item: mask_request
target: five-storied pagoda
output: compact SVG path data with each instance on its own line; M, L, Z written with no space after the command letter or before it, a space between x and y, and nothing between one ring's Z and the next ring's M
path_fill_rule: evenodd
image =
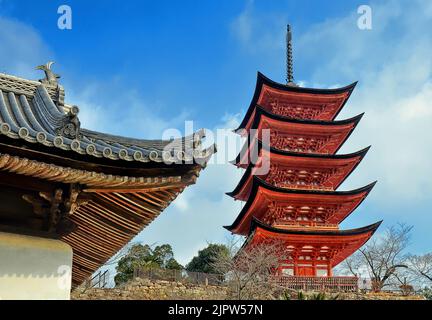
M253 249L254 244L275 240L284 243L288 259L281 262L278 270L279 274L293 279L302 276L331 278L333 268L363 245L377 229L381 222L361 228L350 230L339 230L339 224L352 213L368 195L375 183L352 191L335 191L360 162L367 152L369 148L350 154L335 154L355 128L363 114L344 120L334 120L347 101L354 88L356 83L338 89L315 89L299 87L293 82L291 32L288 25L287 36L287 85L276 83L259 73L254 96L244 119L236 132L249 138L243 149L233 163L238 167L246 169L244 174L234 191L227 194L238 200L247 201L232 225L226 227L231 233L248 236L242 250ZM268 143L264 143L264 135L269 132ZM267 160L268 170L263 170Z

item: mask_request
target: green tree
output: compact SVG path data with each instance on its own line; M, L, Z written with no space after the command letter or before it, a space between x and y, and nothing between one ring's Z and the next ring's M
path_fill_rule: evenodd
M227 246L222 244L209 244L207 247L199 251L197 256L193 257L193 258L186 266L186 270L196 272L213 273L221 273L215 270L214 263L222 256L229 256L229 250Z
M175 270L180 270L184 269L182 265L177 262L174 258L172 258L168 260L165 267L166 269Z
M135 269L154 269L158 268L167 269L176 269L178 270L183 268L174 258L172 247L168 244L164 244L160 246L156 246L153 250L149 245L137 244L133 244L123 257L119 261L116 267L117 274L114 279L116 285L124 283L132 279L133 275Z

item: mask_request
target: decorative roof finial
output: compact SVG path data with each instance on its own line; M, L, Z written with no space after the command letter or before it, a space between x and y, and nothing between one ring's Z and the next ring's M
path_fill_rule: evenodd
M43 70L45 73L46 78L39 81L45 84L55 85L59 85L58 84L57 78L58 80L60 77L60 75L56 74L55 75L51 69L51 68L54 63L55 62L51 61L47 63L47 64L36 67L37 70Z
M286 73L287 71L286 79L287 85L296 86L295 82L294 84L293 67L292 46L292 38L291 27L289 23L287 26L286 43L287 47L286 56Z

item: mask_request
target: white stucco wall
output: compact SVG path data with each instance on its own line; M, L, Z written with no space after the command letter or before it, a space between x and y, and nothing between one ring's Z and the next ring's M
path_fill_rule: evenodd
M72 250L70 246L60 241L35 237L11 234L0 232L0 299L6 300L11 299L60 299L64 300L70 298L72 259Z

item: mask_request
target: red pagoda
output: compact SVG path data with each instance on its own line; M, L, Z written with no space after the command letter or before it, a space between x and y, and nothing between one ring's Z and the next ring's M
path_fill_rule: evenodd
M334 120L351 95L356 83L338 89L316 89L300 87L293 82L292 62L291 33L288 25L287 40L288 47L287 62L287 84L276 83L259 72L253 98L245 117L236 132L250 139L233 163L237 167L247 169L235 190L227 194L238 200L246 202L233 224L226 227L230 232L247 237L242 250L251 249L256 244L271 240L276 240L285 244L287 259L280 262L278 273L292 278L309 277L331 278L333 274L332 269L366 243L379 226L380 222L361 228L349 230L340 230L338 225L359 206L376 183L351 191L337 191L337 189L362 160L369 148L350 154L335 154L355 128L364 114L345 120ZM266 131L270 131L269 143L264 143L263 136ZM268 160L268 170L264 172L259 168ZM252 154L256 154L256 159L252 160Z

